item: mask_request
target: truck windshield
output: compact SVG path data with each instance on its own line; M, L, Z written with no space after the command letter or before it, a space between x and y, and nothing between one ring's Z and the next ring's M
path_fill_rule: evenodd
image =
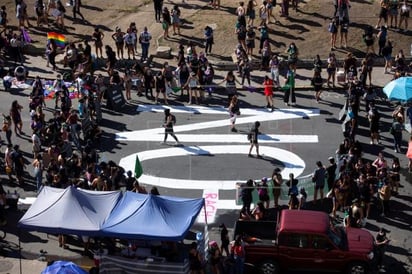
M336 229L329 229L327 233L328 236L331 241L337 246L342 249L343 247L342 231L338 230L340 229L334 228Z

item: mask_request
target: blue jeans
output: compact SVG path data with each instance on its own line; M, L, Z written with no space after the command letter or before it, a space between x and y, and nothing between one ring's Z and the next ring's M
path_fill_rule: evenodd
M150 45L149 43L141 43L142 51L142 59L147 59L148 57L148 52Z
M10 89L12 85L12 82L10 81L4 81L3 79L3 85L5 89L6 90Z
M245 260L244 257L235 256L235 274L243 274L244 272L244 264Z
M35 181L36 179L37 192L40 192L41 189L43 184L42 182L43 176L42 172L39 168L35 168L34 173Z
M400 150L402 141L402 132L395 132L393 136L394 138L394 147L396 150Z

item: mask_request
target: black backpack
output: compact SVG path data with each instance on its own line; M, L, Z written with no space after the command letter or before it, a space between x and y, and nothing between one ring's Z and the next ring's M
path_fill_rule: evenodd
M176 120L177 122L175 115L172 114L172 120L173 124L176 124Z

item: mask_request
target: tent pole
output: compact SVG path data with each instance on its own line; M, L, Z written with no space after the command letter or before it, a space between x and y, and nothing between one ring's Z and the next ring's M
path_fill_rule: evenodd
M21 246L20 235L21 237L21 231L19 228L18 232L19 246L19 270L20 274L22 274L22 261Z
M205 221L206 226L207 224L207 216L206 205L206 201L204 204L204 208L205 216L204 214Z

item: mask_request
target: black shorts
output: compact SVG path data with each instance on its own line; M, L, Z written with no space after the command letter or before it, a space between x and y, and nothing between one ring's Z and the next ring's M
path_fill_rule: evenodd
M327 68L328 75L329 73L330 75L336 72L336 68Z
M267 194L263 195L259 195L259 200L262 201L269 201L270 199L269 195Z
M323 185L319 185L315 184L315 190L323 189L322 190L324 189L324 183Z
M379 18L382 18L386 20L388 16L388 10L384 8L381 8L379 16Z

